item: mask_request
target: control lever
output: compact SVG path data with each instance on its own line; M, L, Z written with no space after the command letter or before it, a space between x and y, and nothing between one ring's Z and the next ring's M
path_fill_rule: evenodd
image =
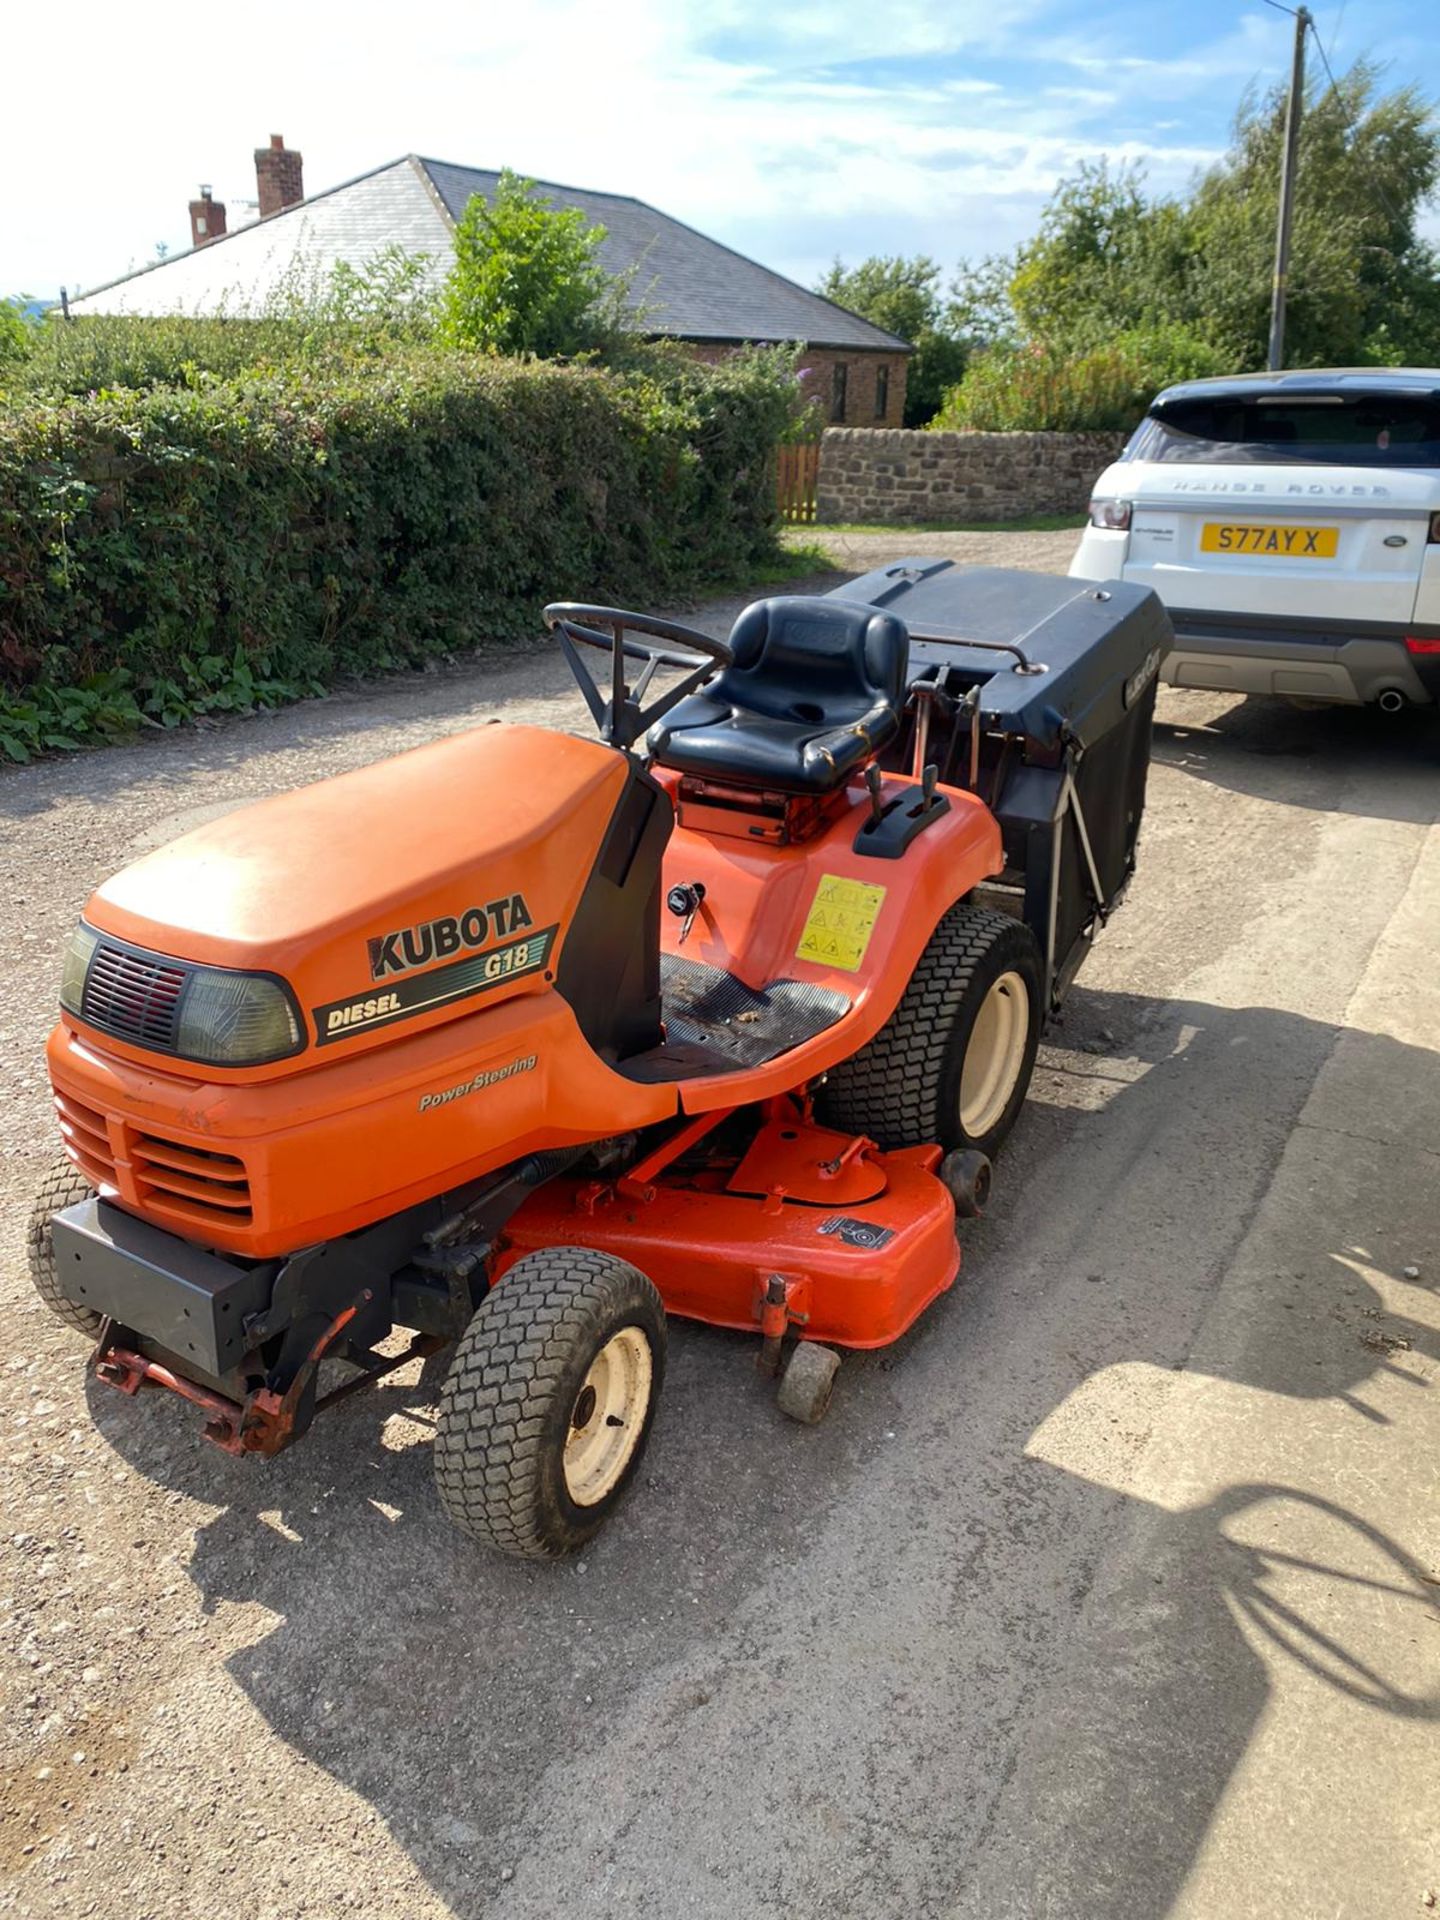
M669 911L683 920L677 944L683 945L691 930L695 915L706 895L706 887L702 881L676 884L667 893L666 904Z
M882 794L883 783L880 769L872 762L865 771L865 783L869 793L871 805L870 826L877 829L885 815Z
M918 776L924 768L928 745L932 709L935 699L935 689L932 683L922 680L911 687L910 691L915 707L914 741L912 759L912 775Z
M935 791L938 780L938 767L934 762L926 766L923 771L921 785L922 803L921 812L928 812L935 803Z

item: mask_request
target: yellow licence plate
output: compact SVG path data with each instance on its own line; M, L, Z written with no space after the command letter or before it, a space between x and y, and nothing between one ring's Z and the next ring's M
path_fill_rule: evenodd
M1338 528L1286 526L1261 523L1206 523L1202 529L1201 552L1226 553L1279 558L1335 558L1338 548Z

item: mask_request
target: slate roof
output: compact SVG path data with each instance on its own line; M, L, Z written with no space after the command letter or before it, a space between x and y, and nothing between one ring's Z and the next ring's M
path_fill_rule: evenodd
M391 244L430 258L437 286L449 265L453 227L473 194L491 197L499 184L499 173L408 156L273 215L72 299L75 312L149 315L224 311L233 315L260 307L286 279L323 278L340 259L360 268ZM539 182L539 191L558 207L575 207L608 230L598 258L609 273L636 268L629 298L642 312L645 331L702 342L803 341L812 346L890 351L906 350L908 343L634 198Z
M233 316L261 308L287 279L323 278L340 259L361 268L392 243L433 260L436 285L443 277L451 246L451 223L423 173L410 159L403 159L313 197L264 220L255 220L205 244L71 299L72 310L85 313L120 313L149 316L225 312Z

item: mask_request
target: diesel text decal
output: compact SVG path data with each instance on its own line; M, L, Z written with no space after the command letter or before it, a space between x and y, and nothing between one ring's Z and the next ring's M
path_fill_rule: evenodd
M549 961L558 928L553 926L396 982L383 993L329 1003L312 1009L317 1044L322 1045L411 1017L456 1000L477 996L517 978L544 970Z

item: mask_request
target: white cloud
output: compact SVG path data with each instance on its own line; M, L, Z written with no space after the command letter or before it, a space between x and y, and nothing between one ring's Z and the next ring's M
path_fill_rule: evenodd
M0 132L0 291L98 284L151 257L155 243L188 244L186 203L202 180L233 203L255 195L250 153L277 130L302 151L312 193L407 152L635 194L803 279L834 254L924 248L948 262L1019 238L1060 174L1103 152L1147 162L1156 185L1177 185L1212 152L1194 140L1107 137L1105 100L1086 63L1135 102L1163 92L1148 61L1126 81L1089 38L1072 46L1044 41L1045 56L1087 76L1071 88L1012 90L966 63L1032 55L1045 0L958 0L942 9L929 0L831 0L782 8L741 0L677 7L672 0L515 0L483 7L447 0L405 12L382 0L308 6L255 0L220 24L179 0L132 0L119 33L111 0L73 0L68 9L25 7L6 25L11 85Z

